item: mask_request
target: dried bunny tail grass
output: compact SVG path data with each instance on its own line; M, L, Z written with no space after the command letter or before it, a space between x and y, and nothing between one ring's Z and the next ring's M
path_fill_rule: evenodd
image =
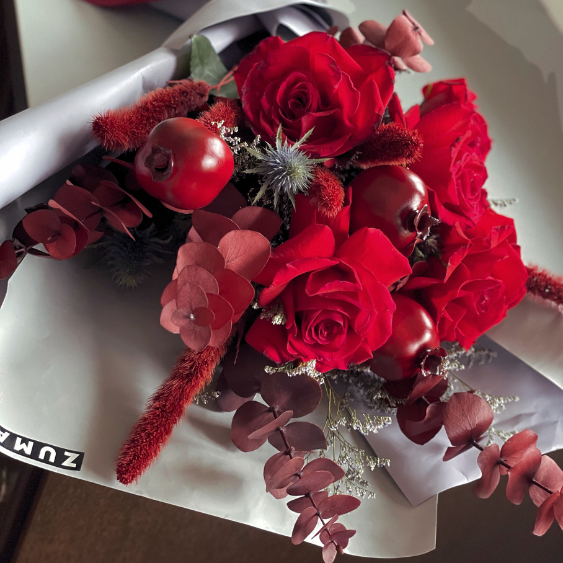
M563 312L563 277L556 276L536 266L527 266L529 277L526 283L527 292L533 296L549 302L561 312Z
M169 118L185 116L201 107L208 99L210 88L204 81L195 82L188 80L181 80L168 87L160 88L145 95L132 107L115 110L109 110L95 117L92 126L92 131L103 147L109 150L131 150L140 147L147 139L153 128L159 123Z
M175 426L195 397L211 380L215 369L225 352L226 344L221 348L207 347L199 352L193 352L187 349L183 352L168 378L149 400L144 413L132 429L128 438L122 447L116 465L116 473L118 481L126 485L136 482L158 456L160 452L169 439Z
M329 218L334 218L342 208L344 201L344 190L341 182L336 175L326 168L322 167L316 167L314 171L314 177L308 189L308 194L311 199L312 205L323 215Z
M355 167L365 169L380 165L397 165L408 166L420 158L423 144L422 137L418 131L408 129L396 123L388 123L380 126L370 139L356 148L355 157L353 163Z
M238 127L243 119L243 115L242 110L238 101L231 99L221 99L214 104L210 109L200 114L197 120L210 130L216 133L218 129L217 124L221 123L223 127L231 128Z

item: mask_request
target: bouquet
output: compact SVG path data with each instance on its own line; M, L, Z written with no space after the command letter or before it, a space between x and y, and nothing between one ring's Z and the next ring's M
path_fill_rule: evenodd
M369 20L358 28L311 33L286 42L275 36L264 39L233 68L227 70L204 35L191 38L190 76L149 93L133 106L95 116L91 130L108 153L101 164L79 164L50 200L30 208L0 249L0 278L7 279L27 256L64 261L86 251L101 257L120 286L134 289L154 269L175 262L169 285L162 288L160 325L181 340L186 347L169 377L155 393L122 448L115 467L118 480L127 485L138 480L156 458L191 402L216 400L222 411L233 412L231 438L242 452L254 451L267 443L277 451L264 466L265 489L297 515L291 541L298 544L315 533L323 545L324 563L333 561L355 534L339 520L370 496L360 466L383 467L390 463L350 443L340 431L341 426L368 435L396 422L410 441L424 446L444 427L452 446L444 454L444 462L475 447L482 476L475 489L480 497L490 497L503 475L508 475L507 497L519 505L527 489L539 509L534 532L543 535L555 518L563 526L563 472L549 457L541 455L534 432L505 433L492 428L494 413L511 398L494 397L464 384L457 374L467 363L486 360L490 354L474 345L477 338L501 321L528 291L560 308L563 304L563 285L553 275L522 263L513 221L494 210L510 202L489 200L484 185L487 175L485 160L491 146L487 126L464 79L441 81L424 87L422 103L404 112L393 85L398 73L431 71L420 51L433 41L411 14L404 12L387 27ZM322 405L329 410L324 428L302 419ZM356 410L353 395L362 397L371 407L369 414Z

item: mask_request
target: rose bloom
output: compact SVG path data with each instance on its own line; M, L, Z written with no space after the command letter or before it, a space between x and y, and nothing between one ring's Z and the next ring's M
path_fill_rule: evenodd
M444 223L452 225L458 222L463 226L474 226L488 207L487 194L483 187L487 175L484 160L490 149L491 144L485 120L477 111L473 102L476 97L467 87L464 78L431 84L422 89L426 100L419 106L414 106L404 116L404 122L409 128L416 129L423 137L422 158L411 166L412 170L422 178L428 187L433 212Z
M516 243L516 234L513 221L488 209L474 227L463 231L459 225L440 227L443 248L440 258L431 258L425 272L420 276L411 278L403 290L410 291L416 290L415 295L432 315L438 329L441 340L457 341L467 349L483 334L502 320L506 315L507 311L521 301L526 292L527 271L520 258L520 248Z
M307 198L298 195L296 210L292 219L292 238L276 248L257 281L267 287L260 293L259 304L263 307L282 305L286 320L284 325L275 325L269 320L260 318L255 321L246 336L246 341L255 349L277 363L316 360L317 369L323 372L333 369L347 369L350 363L360 364L370 359L373 351L381 346L390 336L392 317L395 306L387 287L411 272L408 261L379 229L363 228L348 238L349 206L345 207L335 220L320 224L316 222L316 214Z
M389 53L367 45L355 45L345 49L332 37L322 32L313 32L285 43L278 36L268 38L261 42L253 52L242 60L234 76L246 117L253 131L267 141L273 144L280 124L285 137L295 143L313 128L312 134L302 148L315 157L332 157L342 154L366 139L379 124L393 90L394 74Z

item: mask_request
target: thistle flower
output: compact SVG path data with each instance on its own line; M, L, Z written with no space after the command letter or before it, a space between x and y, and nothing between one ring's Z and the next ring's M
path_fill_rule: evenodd
M128 235L115 231L111 237L106 237L103 241L96 245L104 255L104 262L109 268L113 279L119 287L126 289L134 289L144 282L149 275L151 266L162 262L174 253L171 247L172 235L161 239L153 223L147 229L133 229L135 240L131 239Z
M313 177L313 173L316 165L326 159L311 159L300 147L309 137L313 133L313 128L298 141L292 144L287 139L282 139L282 129L281 124L277 132L275 148L266 142L267 148L262 152L250 147L247 148L248 152L258 160L257 166L243 172L261 175L263 180L260 190L252 202L254 204L264 196L268 190L272 190L274 207L277 208L279 196L287 196L295 207L294 196L301 192L306 194Z

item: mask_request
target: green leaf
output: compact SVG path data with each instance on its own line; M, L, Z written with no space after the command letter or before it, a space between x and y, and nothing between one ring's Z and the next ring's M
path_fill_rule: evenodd
M211 86L218 85L227 73L227 70L221 61L208 38L200 35L194 35L192 38L191 51L191 76L194 81L204 81ZM219 92L213 92L220 96L230 98L238 98L238 92L234 80L221 87Z

